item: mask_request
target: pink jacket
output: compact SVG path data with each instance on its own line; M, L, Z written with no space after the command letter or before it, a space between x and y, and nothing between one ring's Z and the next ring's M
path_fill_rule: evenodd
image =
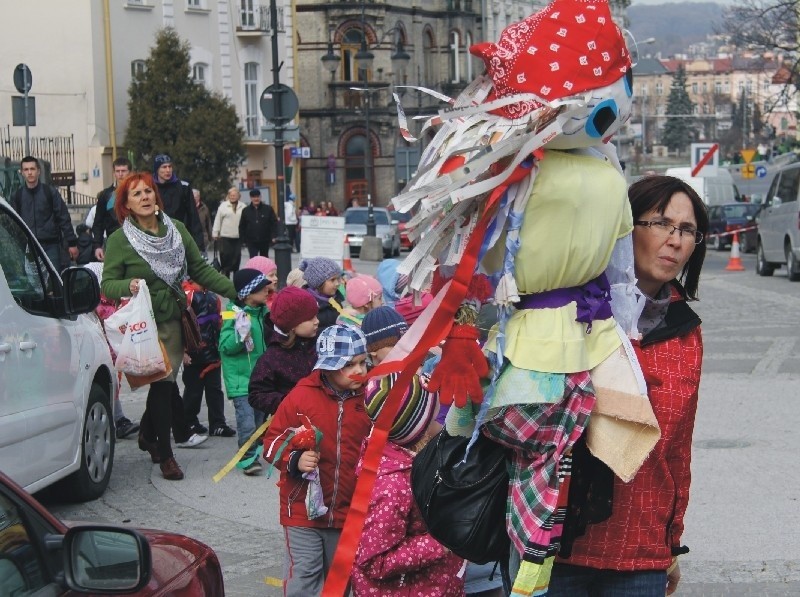
M410 484L411 463L414 453L389 441L384 450L352 573L352 588L356 596L373 595L412 596L464 596L464 579L457 576L464 561L450 552L429 535L413 497Z

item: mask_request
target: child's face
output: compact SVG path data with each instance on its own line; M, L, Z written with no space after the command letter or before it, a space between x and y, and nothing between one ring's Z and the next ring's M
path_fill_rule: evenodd
M276 290L278 281L277 270L276 270L266 274L266 278L271 282L271 288Z
M303 322L294 328L294 332L296 336L303 338L312 338L316 336L318 328L319 321L316 315L313 319Z
M341 281L341 274L336 275L331 277L323 283L319 290L320 293L326 296L333 296L335 293Z
M256 307L266 305L267 299L270 293L270 284L261 289L250 294L243 300L245 304L252 307Z
M333 387L340 391L355 390L361 387L364 383L364 377L367 373L366 366L366 354L362 354L355 357L346 365L340 370L327 372L328 379Z
M371 310L379 307L384 305L382 292L374 295L368 306Z

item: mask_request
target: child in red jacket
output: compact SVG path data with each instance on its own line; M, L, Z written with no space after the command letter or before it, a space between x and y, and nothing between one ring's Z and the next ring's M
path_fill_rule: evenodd
M355 469L359 458L361 443L370 431L371 423L364 405L363 383L366 372L366 341L360 329L335 324L323 331L316 342L318 359L311 374L299 381L297 385L282 401L264 438L264 458L280 469L280 521L285 530L286 550L284 573L284 595L304 596L320 594L336 548L356 483ZM321 492L321 499L315 503L314 497Z

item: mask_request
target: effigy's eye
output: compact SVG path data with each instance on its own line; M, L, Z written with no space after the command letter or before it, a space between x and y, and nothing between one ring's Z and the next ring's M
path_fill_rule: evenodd
M616 102L612 99L607 99L596 105L588 119L585 128L587 134L593 138L601 138L611 127L617 119L619 110Z

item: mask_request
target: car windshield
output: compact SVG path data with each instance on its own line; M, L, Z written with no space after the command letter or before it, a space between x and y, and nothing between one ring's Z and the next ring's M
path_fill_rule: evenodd
M412 215L410 212L403 213L395 211L392 211L391 214L392 219L397 221L401 223L407 223L411 219Z
M348 210L345 214L345 224L366 224L367 222L368 210L365 209L361 210ZM374 217L377 225L388 225L389 223L387 212L380 210L374 210Z
M754 215L758 210L759 205L749 204L740 204L738 205L730 205L724 206L724 213L726 218L744 218L749 215Z

